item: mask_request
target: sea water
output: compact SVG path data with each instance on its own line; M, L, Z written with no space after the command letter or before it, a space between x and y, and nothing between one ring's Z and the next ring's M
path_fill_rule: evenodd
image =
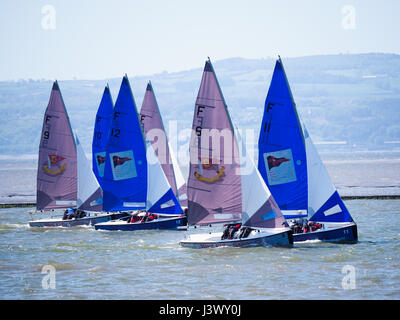
M359 240L358 244L345 244L325 243L316 241L296 244L291 248L234 248L198 249L182 248L179 243L189 231L150 230L129 232L97 231L90 227L58 228L30 228L28 222L32 217L28 212L31 208L14 208L0 209L0 299L250 299L400 299L400 200L344 200L358 226ZM394 152L320 153L332 179L342 195L400 195L400 151ZM37 161L35 157L0 157L0 203L35 202ZM56 213L33 215L34 219L52 216ZM221 230L217 227L203 232Z
M348 200L344 202L358 225L359 242L355 244L324 243L316 241L296 244L291 248L278 248L274 247L193 249L180 247L179 243L189 231L158 231L154 230L129 232L113 231L97 231L90 227L58 228L30 228L28 224L30 218L29 208L0 209L0 299L7 299L250 299L400 299L400 200Z
M400 150L393 150L389 151L381 150L383 151L323 152L320 153L322 159L334 184L342 196L355 196L400 195ZM35 203L36 195L37 155L3 156L0 155L0 203L19 203L24 202ZM180 164L185 176L187 176L188 168L185 164Z

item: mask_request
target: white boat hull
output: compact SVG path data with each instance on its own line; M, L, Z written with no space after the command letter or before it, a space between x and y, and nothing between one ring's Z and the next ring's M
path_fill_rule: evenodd
M65 219L60 218L56 218L33 220L29 221L29 227L69 227L80 226L84 225L91 226L104 222L112 220L121 218L128 215L125 213L98 213L100 214L95 214L81 218Z
M245 247L268 246L291 246L293 243L293 238L292 231L287 228L281 228L277 229L260 229L258 233L253 231L247 238L221 239L223 232L200 234L192 234L180 242L180 245L184 247L195 248L211 248L228 246L226 247Z
M139 222L133 223L129 223L125 220L115 220L97 224L95 226L96 230L123 231L133 231L140 230L159 229L182 230L186 230L187 226L187 218L184 216L175 216L177 217L163 218L156 219L152 221L148 221L143 223Z

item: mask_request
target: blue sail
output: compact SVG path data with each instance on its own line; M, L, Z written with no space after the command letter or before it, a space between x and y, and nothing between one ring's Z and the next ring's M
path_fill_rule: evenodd
M259 170L281 210L305 210L310 221L327 222L354 222L350 214L333 184L327 171L304 125L300 123L296 108L287 78L280 58L276 64L266 100L265 107L259 139L259 160L258 164ZM285 214L286 219L291 217Z
M102 188L105 165L106 148L111 125L111 121L113 113L113 103L110 91L108 85L104 88L104 92L97 112L96 117L94 128L94 132L92 144L92 165L93 171L101 187Z
M105 170L103 180L103 190L104 194L103 205L103 210L108 211L114 211L146 209L147 185L147 170L146 149L136 106L129 82L128 77L125 75L123 79L115 105L111 123L110 132L106 148L106 159Z
M308 190L306 154L304 137L294 101L292 95L281 60L279 59L276 63L265 104L264 113L259 138L259 146L258 169L281 210L307 210L308 206Z
M309 220L311 221L326 222L354 222L350 214L337 191L335 191L329 199L319 208L317 212L315 212Z
M180 205L172 189L170 187L170 190L154 204L147 210L150 212L158 213L163 214L169 214L178 215L183 214L183 210Z

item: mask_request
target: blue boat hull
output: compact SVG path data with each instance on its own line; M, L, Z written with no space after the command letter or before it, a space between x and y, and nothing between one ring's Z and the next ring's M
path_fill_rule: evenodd
M344 227L333 228L329 230L318 230L313 232L303 233L298 233L293 235L294 242L302 242L312 240L328 241L337 242L346 242L353 243L358 241L357 224L351 224L353 225L348 225Z
M29 221L29 226L32 227L70 227L86 225L94 225L98 223L101 223L113 220L123 218L129 215L126 213L114 213L110 214L103 214L96 216L87 216L82 218L62 220L63 219L46 219Z
M150 222L138 223L128 223L125 221L110 223L98 224L94 226L96 230L123 231L129 231L146 230L159 229L180 230L184 230L187 225L187 217L174 217L176 218L158 219Z

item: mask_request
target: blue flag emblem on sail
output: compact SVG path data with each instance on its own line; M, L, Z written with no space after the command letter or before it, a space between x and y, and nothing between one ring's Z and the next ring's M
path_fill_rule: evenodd
M114 153L109 153L110 160L112 164L112 171L114 180L120 180L132 178L136 178L137 174L133 152L131 149L127 151L120 152Z

